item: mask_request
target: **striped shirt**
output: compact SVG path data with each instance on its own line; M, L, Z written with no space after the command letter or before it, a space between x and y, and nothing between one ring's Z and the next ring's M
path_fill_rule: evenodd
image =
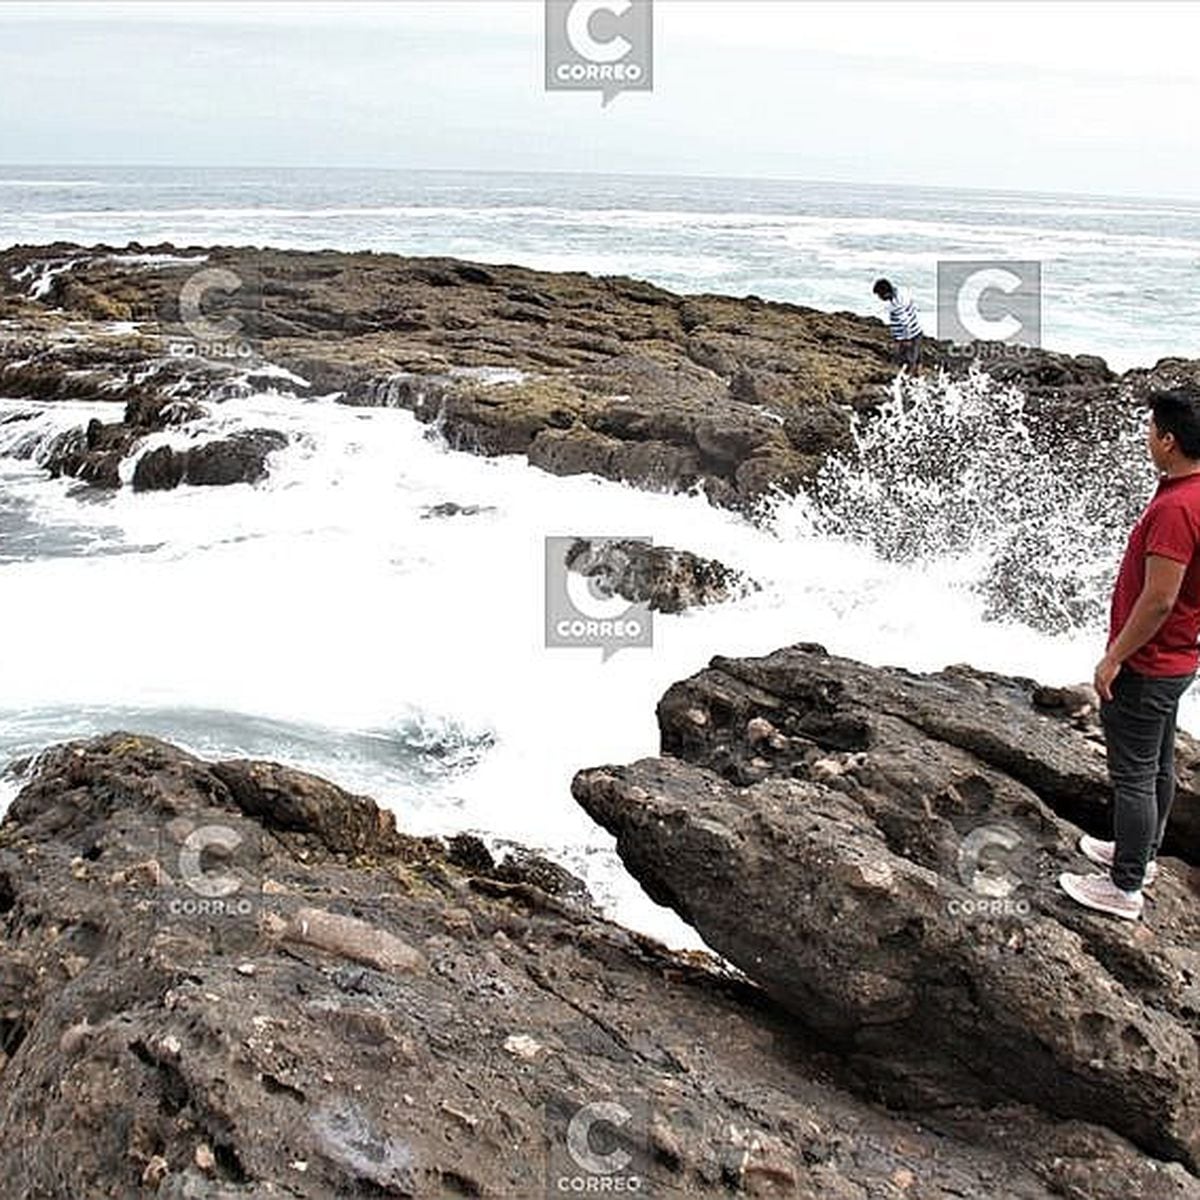
M888 318L893 338L897 340L909 340L922 335L922 330L910 290L902 287L897 289L888 304Z

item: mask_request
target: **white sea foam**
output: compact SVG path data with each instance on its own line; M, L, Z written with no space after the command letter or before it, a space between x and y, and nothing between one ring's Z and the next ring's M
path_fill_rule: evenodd
M68 272L85 259L77 257L66 260L44 261L33 262L11 274L14 281L28 284L28 296L33 299L41 299L48 295L57 276Z

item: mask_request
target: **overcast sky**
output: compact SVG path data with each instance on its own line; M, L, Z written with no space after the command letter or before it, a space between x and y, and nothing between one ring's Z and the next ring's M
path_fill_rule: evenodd
M0 3L0 162L11 164L124 164L362 166L552 170L754 176L1199 198L1200 6L1194 3L868 2L785 0L655 0L655 90L623 94L603 108L598 94L547 93L543 87L543 0L400 0L396 3Z

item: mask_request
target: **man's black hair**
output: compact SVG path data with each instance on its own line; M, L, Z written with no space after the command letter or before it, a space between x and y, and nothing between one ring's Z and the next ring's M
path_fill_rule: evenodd
M1147 396L1146 403L1153 413L1154 423L1160 435L1172 433L1180 450L1189 459L1200 460L1200 387L1191 382L1174 388L1157 390Z
M891 299L894 293L893 287L889 280L882 278L875 280L873 288L874 294L882 299Z

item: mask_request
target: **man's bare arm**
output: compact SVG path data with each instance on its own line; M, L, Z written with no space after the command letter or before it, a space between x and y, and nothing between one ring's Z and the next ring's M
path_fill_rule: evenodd
M1121 669L1121 663L1144 645L1158 630L1166 619L1175 603L1187 565L1160 555L1147 555L1145 562L1145 576L1143 588L1127 620L1095 669L1093 684L1102 699L1111 700L1111 683Z
M1143 588L1125 624L1107 651L1107 656L1116 662L1122 662L1143 646L1159 629L1175 604L1187 565L1160 555L1151 554L1145 558L1145 576Z

